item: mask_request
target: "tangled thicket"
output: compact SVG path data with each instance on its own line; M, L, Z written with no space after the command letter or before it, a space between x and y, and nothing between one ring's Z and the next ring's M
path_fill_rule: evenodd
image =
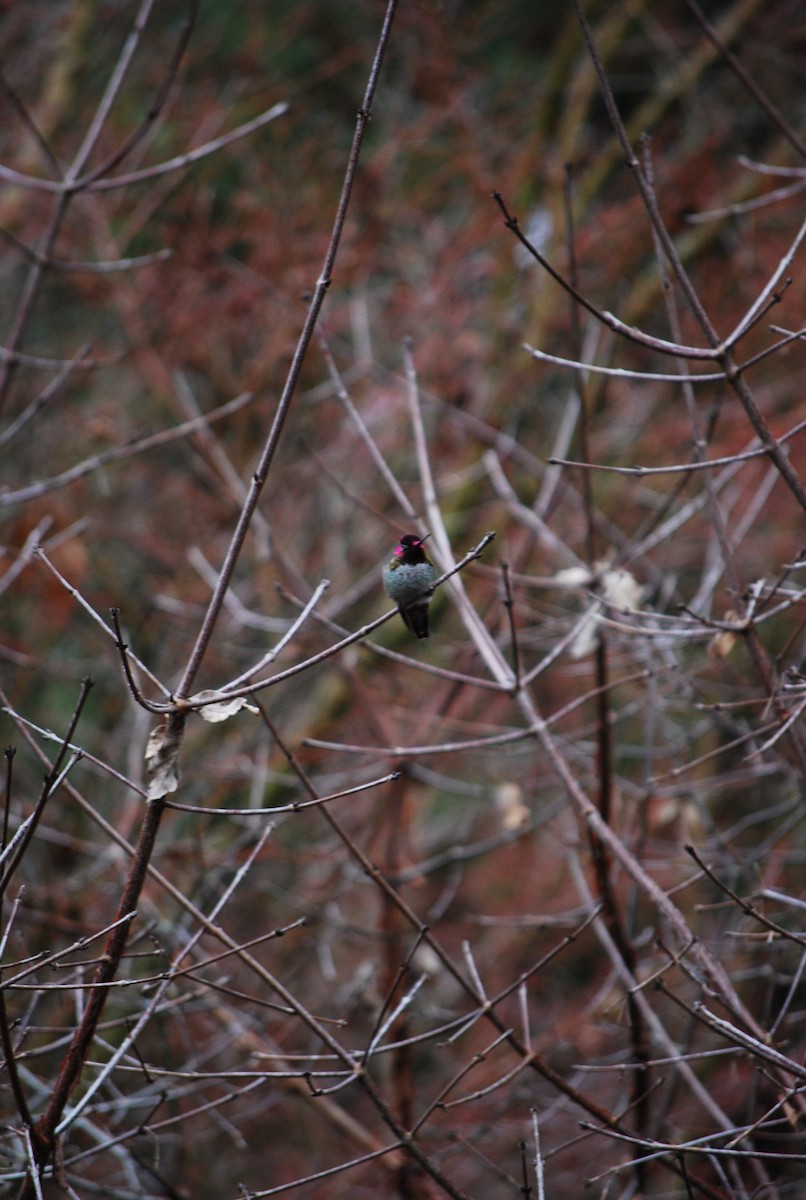
M265 6L69 0L6 9L0 159L2 263L0 656L6 776L0 872L1 1185L21 1197L490 1197L654 1197L781 1200L799 1195L804 1171L804 729L804 271L803 13L795 0L652 4L647 0L417 4L288 2ZM428 532L438 575L429 640L415 643L383 596L379 576L401 532Z

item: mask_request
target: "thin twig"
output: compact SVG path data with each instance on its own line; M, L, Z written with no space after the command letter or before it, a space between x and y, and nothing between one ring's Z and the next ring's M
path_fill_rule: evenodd
M357 116L355 132L329 242L319 278L316 284L268 436L222 566L216 588L176 692L178 699L186 698L201 667L257 505L273 462L282 431L291 406L301 371L330 284L356 176L365 130L371 116L372 105L383 59L388 43L397 0L389 1L362 104Z

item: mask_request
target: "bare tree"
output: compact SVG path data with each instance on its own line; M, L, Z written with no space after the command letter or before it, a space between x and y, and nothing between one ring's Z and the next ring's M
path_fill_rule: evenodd
M7 14L0 208L7 304L0 367L5 544L0 578L5 752L0 1003L4 1187L21 1197L490 1196L709 1197L798 1196L804 1169L802 872L804 744L802 399L806 156L791 83L799 69L788 0L739 0L708 15L691 3L529 6L280 5L265 13L142 4L63 5L45 29L30 5ZM381 592L382 569L405 532L429 538L431 637L416 641Z

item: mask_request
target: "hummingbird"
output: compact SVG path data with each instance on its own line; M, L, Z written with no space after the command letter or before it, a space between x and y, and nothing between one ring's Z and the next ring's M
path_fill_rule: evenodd
M392 558L383 571L383 581L386 592L397 605L406 627L420 639L429 637L428 610L431 597L430 589L436 577L436 570L422 547L428 536L420 538L410 533L401 537Z

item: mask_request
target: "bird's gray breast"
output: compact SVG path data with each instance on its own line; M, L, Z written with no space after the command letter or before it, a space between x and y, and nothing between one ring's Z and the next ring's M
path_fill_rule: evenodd
M416 598L429 588L434 577L433 568L427 563L410 565L401 563L389 568L384 572L386 589L391 598L398 603L406 603Z

